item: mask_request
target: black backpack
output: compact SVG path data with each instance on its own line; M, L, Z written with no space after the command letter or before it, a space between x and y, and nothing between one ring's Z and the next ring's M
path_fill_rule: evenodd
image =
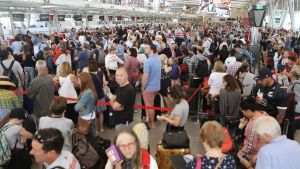
M2 61L1 64L1 65L3 69L3 75L9 77L10 81L16 85L16 87L18 87L19 81L17 77L13 71L12 70L12 66L13 68L14 61L12 61L9 67L10 68L6 68L4 64L3 63Z
M216 48L216 44L212 41L208 40L211 42L209 49L209 52L212 53L214 53Z
M111 141L103 138L99 136L97 136L92 140L91 145L94 149L95 149L99 156L99 159L95 167L98 169L104 169L107 162L108 158L106 154L105 150L110 147L111 143Z
M195 75L196 73L197 77L201 77L199 78L205 77L209 75L209 67L206 59L202 60L199 60L195 70Z

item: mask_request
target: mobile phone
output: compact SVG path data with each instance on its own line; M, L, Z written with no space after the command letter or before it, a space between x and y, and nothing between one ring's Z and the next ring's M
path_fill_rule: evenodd
M114 164L116 164L123 160L122 154L121 153L117 146L113 145L112 145L107 149L105 150L106 154L111 162Z

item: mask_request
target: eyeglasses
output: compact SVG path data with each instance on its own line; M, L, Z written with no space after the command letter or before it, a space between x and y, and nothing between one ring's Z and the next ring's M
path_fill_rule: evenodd
M117 146L122 150L132 149L136 146L136 142L132 142L134 143L125 144L121 144Z

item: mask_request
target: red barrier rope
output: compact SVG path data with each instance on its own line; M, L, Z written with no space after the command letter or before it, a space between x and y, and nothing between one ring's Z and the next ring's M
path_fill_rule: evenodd
M147 109L163 111L172 111L172 108L158 107L150 106L134 105L134 108L139 109ZM200 89L201 87L200 85L189 98L188 101L189 102L190 102ZM13 90L11 91L17 94L23 94L27 95L28 93L25 91L17 90ZM108 102L103 102L99 101L98 100L97 105L106 105L110 106L110 103ZM76 98L66 98L67 100L72 101L78 101L78 99ZM54 98L56 98L59 96L54 96Z
M173 109L171 108L158 107L150 106L134 105L134 108L139 109L150 109L155 110L166 111L170 111ZM29 94L25 91L17 90L13 90L11 91L17 94L27 94L25 95ZM108 102L102 102L98 101L97 104L98 105L106 105L110 106L110 103ZM66 98L67 100L72 101L78 101L78 99L76 98ZM60 97L58 96L54 96L54 98Z
M190 102L197 93L198 93L202 86L200 84L199 86L188 99L188 102Z

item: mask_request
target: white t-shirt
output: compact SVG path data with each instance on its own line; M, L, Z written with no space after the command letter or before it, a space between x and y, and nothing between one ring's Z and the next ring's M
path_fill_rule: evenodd
M71 142L71 137L73 132L74 126L73 121L64 117L60 118L45 117L41 117L39 121L39 129L50 128L54 128L60 130L65 140L63 148L63 150L71 151L72 147Z
M209 38L203 43L204 51L204 55L211 55L211 53L209 51L210 46L212 42L213 41Z
M223 77L228 73L216 72L212 72L210 76L208 81L208 85L210 86L209 94L215 95L219 95L220 89L223 88L224 88L223 79Z
M80 165L78 161L74 155L70 152L66 151L62 151L61 155L51 164L45 169L51 169L55 167L63 167L65 169L81 169Z
M68 77L59 77L60 88L59 88L58 92L60 96L67 98L75 98L75 100L78 96L74 87L74 85L70 77L70 75L66 76ZM67 103L76 103L77 101L68 100Z
M105 65L107 69L113 70L117 70L118 68L118 62L122 64L125 62L123 61L115 54L111 55L113 54L107 54L105 58Z
M20 138L19 133L22 128L23 127L18 125L12 124L7 124L3 126L5 130L4 133L6 139L10 147L10 149L13 149L15 146L20 147L19 144L15 144L20 141Z
M227 68L229 65L234 65L232 64L236 63L236 57L229 57L227 58L226 59L224 64Z

